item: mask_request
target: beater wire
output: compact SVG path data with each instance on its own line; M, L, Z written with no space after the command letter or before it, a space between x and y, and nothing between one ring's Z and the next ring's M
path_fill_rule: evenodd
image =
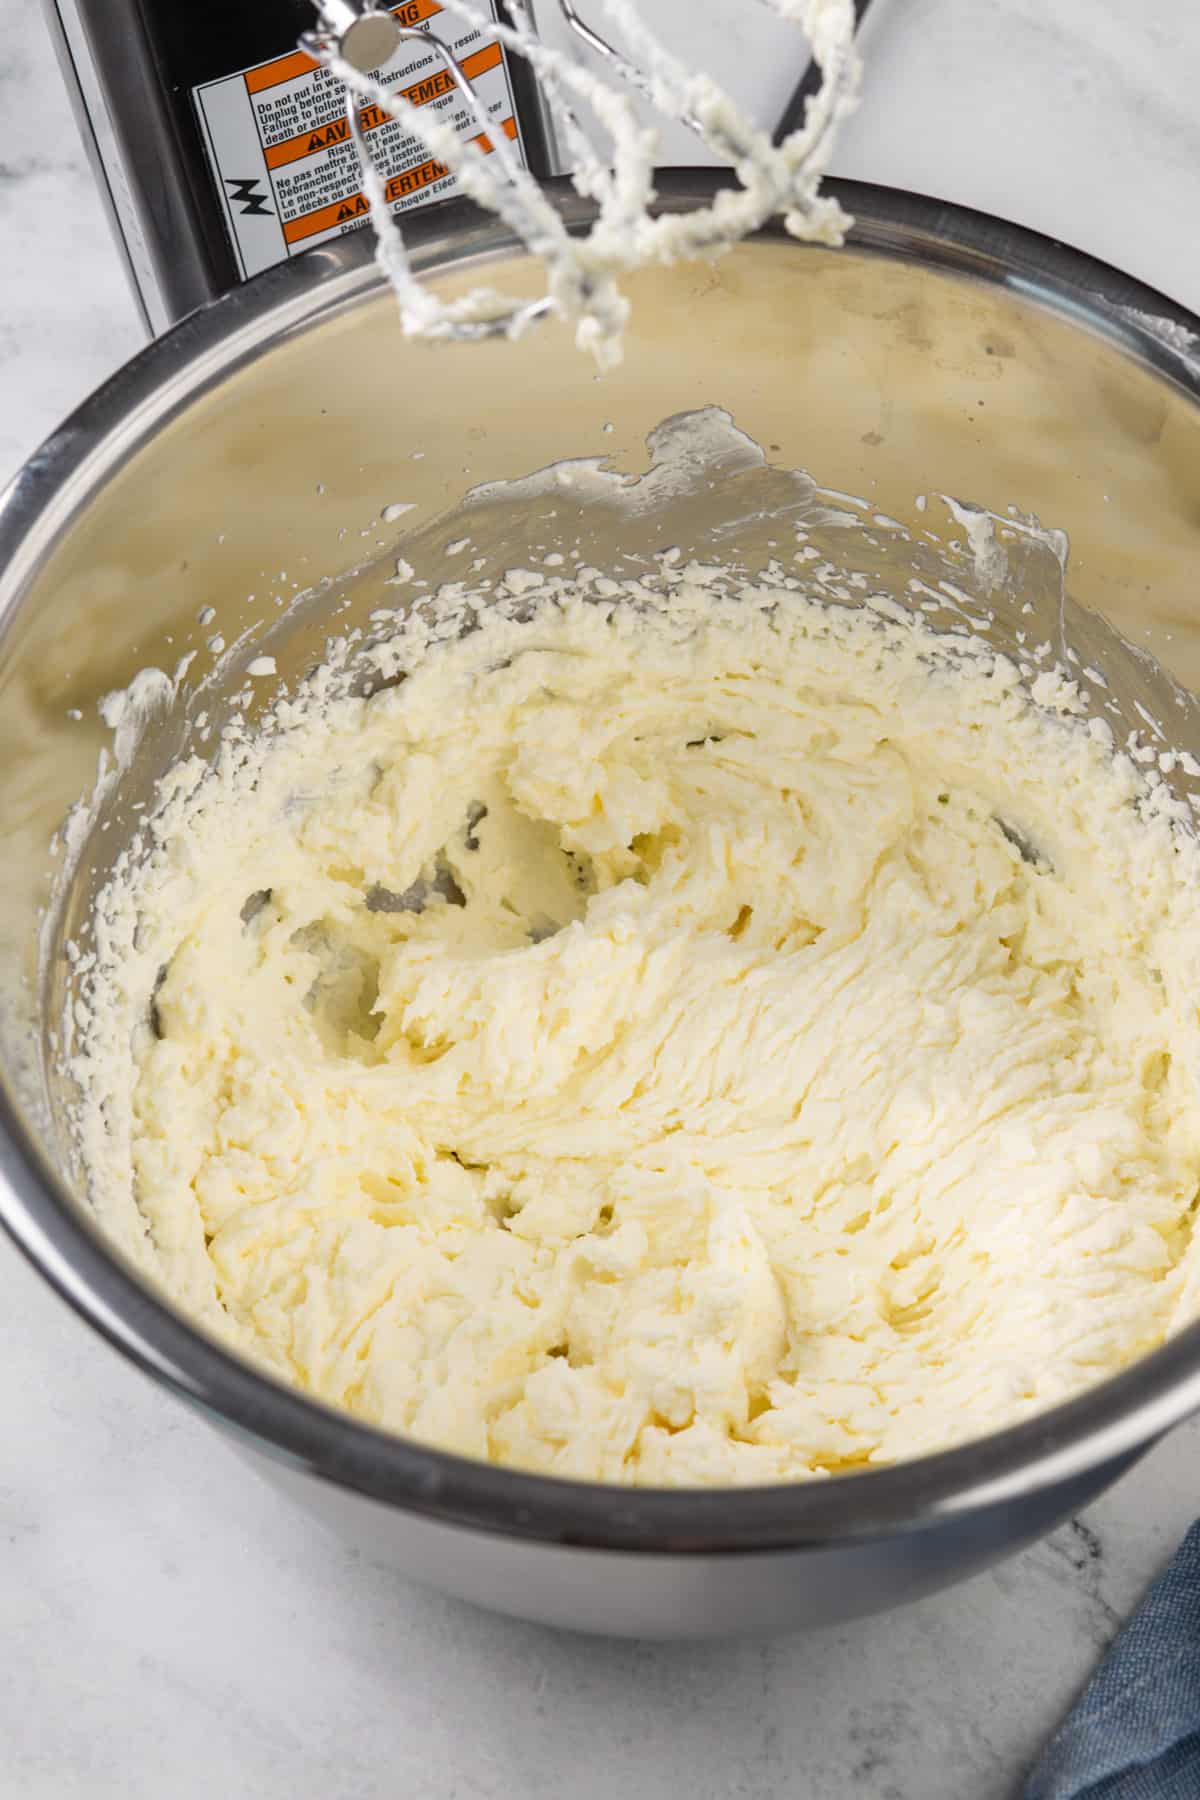
M403 329L408 335L467 340L499 335L518 337L536 320L552 313L575 321L577 342L606 367L618 360L629 305L617 285L617 276L640 267L717 254L780 213L796 238L840 243L849 222L836 200L819 192L839 119L856 103L859 81L854 0L762 0L771 11L803 29L822 77L801 125L780 144L746 120L714 78L686 67L646 25L636 0L599 0L628 55L581 17L574 0L557 0L567 25L604 65L608 79L543 41L526 0L510 0L509 20L494 20L471 0L442 0L442 11L486 33L526 60L541 89L572 164L570 181L597 209L589 229L572 233L551 198L528 172L499 121L489 116L450 48L428 31L397 28L397 41L419 41L440 57L473 126L469 136L434 106L418 106L347 61L334 34L311 34L304 42L346 89L348 119L377 241L377 258L398 298ZM393 210L395 198L376 163L359 108L370 104L409 131L470 199L499 218L546 270L546 292L516 301L487 288L445 300L418 279ZM638 120L631 93L687 127L736 173L739 185L719 190L711 204L690 212L654 214L657 131ZM579 109L588 108L605 137L597 147Z

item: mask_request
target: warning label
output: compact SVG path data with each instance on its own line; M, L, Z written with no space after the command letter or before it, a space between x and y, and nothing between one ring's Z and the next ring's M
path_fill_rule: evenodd
M341 84L303 52L293 52L193 89L193 98L242 277L364 224L368 214ZM392 9L401 24L438 37L454 53L495 130L521 149L504 49L482 29L461 25L444 14L438 0L408 0ZM377 107L369 104L358 113L394 213L452 194L457 184L442 163L431 159L423 143ZM440 56L421 42L403 42L394 58L373 74L385 87L399 91L412 106L431 108L488 153L494 145L462 98Z

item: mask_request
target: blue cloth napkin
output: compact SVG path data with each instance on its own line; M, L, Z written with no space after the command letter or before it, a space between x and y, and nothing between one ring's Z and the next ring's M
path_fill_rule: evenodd
M1024 1800L1200 1800L1200 1525L1199 1521L1117 1640L1071 1714L1049 1744L1027 1784Z

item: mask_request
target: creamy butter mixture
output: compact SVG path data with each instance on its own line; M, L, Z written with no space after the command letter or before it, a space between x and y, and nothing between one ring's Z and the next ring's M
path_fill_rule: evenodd
M769 1482L912 1456L1011 1422L1085 1387L1155 1345L1196 1307L1189 1248L1200 1169L1196 985L1200 914L1194 853L1060 678L1042 675L1032 696L1006 660L914 624L760 589L721 599L694 569L624 605L606 584L524 577L468 636L414 618L374 655L378 692L283 705L273 737L228 748L216 775L176 771L147 862L121 870L97 916L99 968L79 1071L87 1091L82 1137L98 1200L187 1306L288 1379L383 1426L474 1456L565 1475L652 1484Z

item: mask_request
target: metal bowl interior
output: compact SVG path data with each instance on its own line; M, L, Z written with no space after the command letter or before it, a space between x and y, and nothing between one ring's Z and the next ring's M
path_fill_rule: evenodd
M1129 708L1143 696L1178 707L1179 742L1199 753L1200 615L1194 584L1200 541L1200 325L1156 295L1071 251L960 210L844 183L838 191L859 222L846 250L810 249L768 230L721 261L631 277L633 322L623 366L600 380L559 325L543 325L518 344L432 347L406 343L361 235L270 273L187 320L99 391L24 468L0 505L0 722L7 778L0 793L0 1054L3 1076L0 1212L14 1239L74 1307L125 1354L223 1424L294 1468L426 1517L533 1540L654 1551L731 1551L877 1538L1005 1503L1122 1460L1200 1404L1200 1326L1116 1378L1030 1423L934 1457L808 1485L723 1492L623 1490L553 1480L477 1464L380 1433L254 1371L180 1317L99 1235L83 1201L56 1084L54 1033L68 974L60 952L194 716L214 633L234 647L206 704L219 715L265 641L288 679L310 667L331 627L366 619L398 554L417 544L435 576L451 513L471 485L510 480L568 456L607 456L620 472L644 468L646 436L667 416L716 403L783 468L808 468L824 488L862 496L910 547L928 527L916 496L944 492L1003 512L1008 505L1068 532L1074 632L1123 664ZM157 720L91 831L69 893L55 894L52 839L110 741L96 702L151 664L168 670L196 651L182 706ZM530 273L503 230L464 207L444 207L412 228L420 263L447 289L473 283L484 261L491 284L521 293ZM676 173L663 182L663 205L686 206L712 189L709 177ZM709 523L732 515L714 490ZM1112 627L1156 661L1120 648Z

